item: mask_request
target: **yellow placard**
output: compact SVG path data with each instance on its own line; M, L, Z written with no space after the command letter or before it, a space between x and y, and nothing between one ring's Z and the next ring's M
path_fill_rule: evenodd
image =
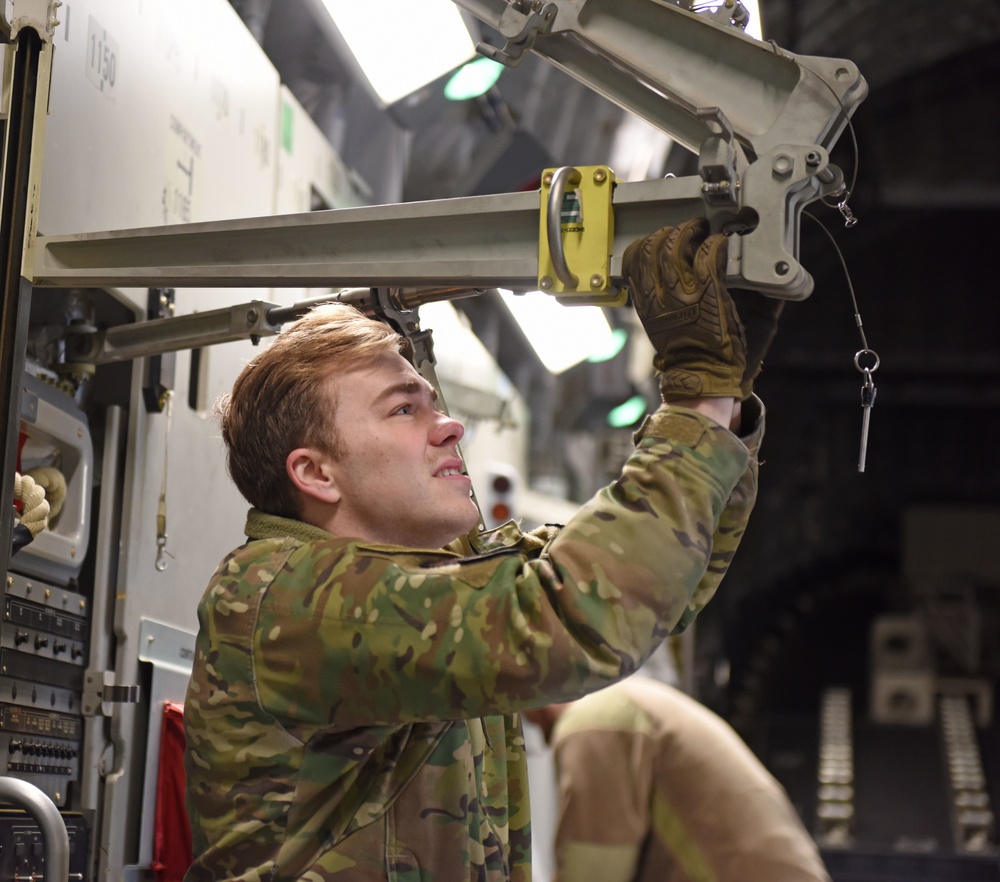
M610 266L614 235L613 192L616 181L613 171L608 166L581 166L561 169L547 169L543 172L540 201L538 288L567 304L610 305L620 306L627 302L627 291L613 287L611 283ZM550 219L555 223L554 200L558 200L558 230L549 230Z

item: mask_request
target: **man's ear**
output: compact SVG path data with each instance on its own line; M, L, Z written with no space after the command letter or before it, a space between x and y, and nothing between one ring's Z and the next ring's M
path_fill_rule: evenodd
M289 453L286 459L286 471L291 481L301 493L325 503L334 504L340 500L341 494L335 479L330 456L314 448L297 448Z

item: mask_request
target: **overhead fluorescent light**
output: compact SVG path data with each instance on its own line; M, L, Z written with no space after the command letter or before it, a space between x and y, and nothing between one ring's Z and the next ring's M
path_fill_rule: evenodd
M458 7L450 0L321 0L380 103L388 107L442 77L476 57L475 46Z
M516 295L509 290L499 289L502 298L538 356L549 371L558 374L596 354L606 353L616 345L617 341L602 309L596 306L564 306L552 296L539 291Z
M744 32L748 35L758 40L763 40L758 0L741 0L742 4L749 14L749 21ZM703 3L697 3L692 7L692 11L698 12L708 9L716 10L725 4L722 2L705 2Z
M649 410L648 403L645 397L641 395L635 395L611 410L606 417L608 425L614 428L623 428L635 425Z
M613 360L624 349L629 337L628 331L623 328L616 328L611 331L611 337L609 338L610 346L607 350L595 350L592 354L588 356L588 361L595 363Z
M481 57L466 64L458 70L446 84L444 94L448 100L457 101L467 100L484 94L495 85L501 74L505 69L503 65L489 58Z
M753 37L758 40L763 40L762 29L762 24L759 11L759 5L758 0L741 0L748 11L749 15L749 21L745 31L746 34Z

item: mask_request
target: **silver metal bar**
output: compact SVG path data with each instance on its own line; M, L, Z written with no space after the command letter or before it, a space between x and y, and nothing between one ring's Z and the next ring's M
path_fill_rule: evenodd
M260 301L251 302L217 310L195 313L161 320L114 326L106 330L100 340L100 351L89 360L96 364L124 361L171 351L198 348L224 342L276 334L281 327L268 321L268 312L277 305ZM170 327L170 349L159 348L164 341L163 328Z
M538 192L522 192L258 218L35 238L31 265L36 287L289 287L490 288L537 289L540 198ZM732 247L727 276L732 283L787 299L804 299L812 290L812 279L797 262L798 213L804 205L828 191L817 175L827 164L824 150L810 148L820 159L811 167L793 150L782 154L793 169L777 177L762 160L751 165L745 190L753 194L759 224L741 245ZM707 205L700 176L617 184L613 199L615 219L610 273L620 285L621 256L630 242L664 225L679 224L692 217L708 217L719 230L733 212Z
M354 288L309 298L286 307L256 300L222 309L115 326L89 334L73 334L66 341L72 362L93 365L107 364L241 340L271 336L279 332L283 324L295 320L317 305L336 302L355 304L359 309L375 312L372 288ZM477 296L487 289L447 288L408 290L393 289L388 296L394 310L403 312L414 311L424 303Z
M520 193L353 208L289 215L38 238L34 250L34 275L44 287L73 287L88 278L87 287L163 286L190 287L276 287L435 286L482 282L522 288L537 285L538 193Z
M33 819L40 829L43 841L45 874L46 879L61 882L69 878L70 846L68 832L61 815L53 802L41 789L30 783L2 775L0 779L0 803L14 806L28 813Z
M557 276L567 287L574 288L578 285L578 277L567 266L560 232L562 205L567 186L575 186L579 184L581 177L579 170L571 167L562 167L554 173L545 216L546 220L546 235L554 270Z
M686 104L666 99L664 95L636 81L634 76L596 55L585 46L567 39L552 39L545 43L544 50L539 52L553 65L618 106L625 108L654 127L670 135L673 140L695 153L709 134L706 124ZM599 67L600 73L596 73L595 67Z

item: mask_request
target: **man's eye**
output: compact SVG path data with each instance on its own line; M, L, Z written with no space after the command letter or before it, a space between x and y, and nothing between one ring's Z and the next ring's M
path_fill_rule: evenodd
M414 405L408 403L401 406L394 411L395 414L410 415L414 412Z

